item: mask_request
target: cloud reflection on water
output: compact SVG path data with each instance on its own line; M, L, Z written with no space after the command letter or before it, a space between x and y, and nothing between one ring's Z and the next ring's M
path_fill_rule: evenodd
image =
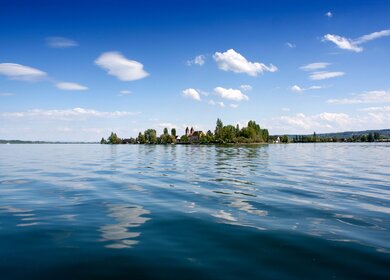
M130 228L135 228L140 226L151 219L143 216L150 214L150 211L145 209L141 206L133 205L134 206L122 205L114 205L110 204L107 205L109 213L108 216L114 219L117 223L104 225L99 228L102 237L102 241L108 242L108 244L104 247L109 248L118 249L127 248L131 248L139 242L136 238L140 236L141 232L139 231L130 230Z

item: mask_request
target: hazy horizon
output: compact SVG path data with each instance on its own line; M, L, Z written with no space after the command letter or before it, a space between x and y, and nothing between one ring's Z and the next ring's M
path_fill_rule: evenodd
M186 126L205 131L214 129L216 119L221 118L225 124L239 124L242 128L250 120L254 120L273 135L288 134L301 134L388 129L390 121L390 86L388 76L390 69L388 61L390 46L390 3L386 1L279 1L185 1L144 1L140 2L118 1L114 4L108 1L0 1L0 139L59 141L97 141L112 131L124 138L135 137L141 131L151 128L157 129L159 135L164 127L176 129L182 135Z

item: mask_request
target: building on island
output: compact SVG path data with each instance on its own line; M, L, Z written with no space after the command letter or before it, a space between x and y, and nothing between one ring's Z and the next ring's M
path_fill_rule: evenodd
M199 142L201 135L205 134L202 132L204 131L195 131L193 127L192 126L190 130L188 127L187 127L185 131L185 134L188 138L190 143L191 142Z

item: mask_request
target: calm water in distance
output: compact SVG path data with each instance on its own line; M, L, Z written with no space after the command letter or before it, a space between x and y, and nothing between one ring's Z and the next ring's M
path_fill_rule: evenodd
M325 144L299 144L219 147L215 146L79 145L0 145L0 279L245 279L390 279L390 143Z

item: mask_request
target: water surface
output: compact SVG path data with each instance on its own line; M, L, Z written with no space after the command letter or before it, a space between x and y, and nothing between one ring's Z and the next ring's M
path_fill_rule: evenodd
M79 145L0 145L0 279L337 279L390 279L390 144L335 143L331 144L302 144L219 147L215 146Z

